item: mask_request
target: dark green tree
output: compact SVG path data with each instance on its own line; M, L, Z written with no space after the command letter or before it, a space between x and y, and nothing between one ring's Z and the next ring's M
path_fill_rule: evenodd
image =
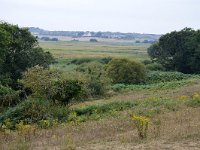
M12 84L12 86L15 86L17 79L21 78L22 72L23 72L28 68L38 65L45 67L49 67L47 66L54 61L53 57L52 56L49 52L44 52L39 46L37 40L37 38L31 34L28 30L28 28L21 28L16 25L12 25L4 22L0 22L0 75L1 73L0 79L0 83L7 84ZM12 81L11 83L7 83L4 81ZM12 80L7 80L6 78L10 78Z
M158 43L153 44L148 50L148 53L153 61L157 62L163 65L166 69L171 70L179 71L185 73L199 73L200 71L200 60L199 62L200 54L200 46L199 48L200 42L200 36L199 31L200 30L196 31L190 28L186 28L180 31L175 31L164 35L160 38Z

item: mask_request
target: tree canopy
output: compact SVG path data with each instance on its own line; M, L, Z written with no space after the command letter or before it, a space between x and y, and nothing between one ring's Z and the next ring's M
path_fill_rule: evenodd
M45 67L49 67L47 66L54 61L53 57L52 56L49 52L44 52L39 46L37 40L37 38L31 34L28 30L28 28L21 28L16 25L12 25L4 22L0 22L0 75L0 83L3 84L12 84L16 82L21 76L22 72L26 70L28 68L38 65Z
M183 30L179 31L175 31L164 35L160 38L158 43L153 44L148 50L148 53L153 61L157 62L163 65L166 69L171 70L179 71L185 73L200 73L200 30L196 31L190 28L184 28Z

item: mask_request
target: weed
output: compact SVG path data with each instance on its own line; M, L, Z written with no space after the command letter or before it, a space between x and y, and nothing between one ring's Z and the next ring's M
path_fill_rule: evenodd
M132 119L136 128L138 132L138 135L140 139L143 139L147 137L147 133L150 119L143 116L139 116L133 115L133 118Z

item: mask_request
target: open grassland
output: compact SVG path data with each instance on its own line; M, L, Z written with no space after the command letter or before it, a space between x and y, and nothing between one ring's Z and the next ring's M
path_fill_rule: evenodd
M138 61L143 60L148 58L147 51L146 51L149 46L149 44L137 44L133 42L119 41L121 42L103 41L93 43L89 42L77 42L69 41L49 42L42 42L41 40L40 45L41 47L50 52L57 58L64 59L85 58L92 58L113 57L124 57L136 60Z

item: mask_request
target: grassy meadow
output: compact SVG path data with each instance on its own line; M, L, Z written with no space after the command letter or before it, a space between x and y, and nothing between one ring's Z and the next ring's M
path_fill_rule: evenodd
M137 44L133 41L108 41L104 40L104 41L95 42L95 43L84 41L76 42L78 41L69 41L49 42L40 42L40 46L46 50L50 52L57 58L65 59L82 58L86 58L90 57L92 58L113 57L123 57L130 58L136 60L142 60L148 58L148 56L146 50L149 46L149 44Z
M162 75L161 79L150 83L139 85L128 85L118 84L112 85L111 90L106 96L75 104L71 106L67 122L61 123L55 122L52 127L44 128L39 128L34 125L23 126L16 131L6 130L4 132L0 131L0 149L23 150L32 149L41 150L45 149L52 150L98 150L111 149L115 150L140 149L183 149L187 150L200 149L200 98L200 75L191 75L173 74L164 79L166 75L160 71L155 73ZM80 65L70 63L71 60L87 58L94 59L112 57L126 58L140 62L144 60L149 60L147 49L150 45L141 43L137 44L131 41L108 41L105 40L94 43L83 41L78 42L74 41L44 42L40 41L40 46L46 51L50 51L56 58L57 62L50 67L71 71ZM141 139L138 135L138 129L137 125L133 120L133 114L147 118L148 125L148 129L141 132L147 132L147 138ZM43 124L48 126L48 120ZM139 123L144 122L144 119Z

